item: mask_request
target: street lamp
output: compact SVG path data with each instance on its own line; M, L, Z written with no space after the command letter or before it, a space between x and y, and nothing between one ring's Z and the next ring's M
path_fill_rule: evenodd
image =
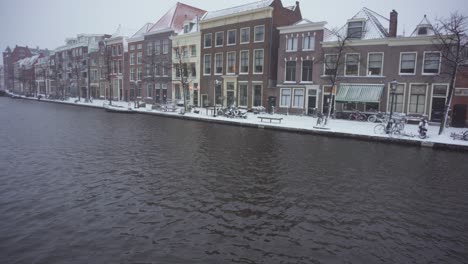
M389 134L392 126L393 124L392 116L393 114L394 98L395 94L398 84L398 83L394 78L394 80L390 82L391 96L390 114L388 123L387 124L386 133Z
M221 84L221 81L215 80L214 83L215 81L214 94L214 98L213 100L214 104L214 108L213 117L216 117L216 92L217 86Z

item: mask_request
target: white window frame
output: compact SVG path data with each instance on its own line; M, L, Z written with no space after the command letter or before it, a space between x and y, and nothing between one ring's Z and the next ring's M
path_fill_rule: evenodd
M235 51L231 51L226 53L226 75L235 75L236 71L236 60L237 52ZM234 71L232 72L229 71L229 54L234 54Z
M169 39L163 39L162 43L163 42L162 46L163 44L163 54L168 54L169 52L169 48L170 50L169 46L170 42L169 44Z
M215 47L223 47L224 45L224 31L220 31L218 32L216 32L215 35L215 42L214 40ZM222 44L220 45L217 44L217 36L220 32L222 34Z
M336 56L337 60L338 58L338 54L324 54L323 72L323 76L331 76L326 74L327 66L327 56ZM335 68L335 71L337 71L337 68ZM334 65L337 66L339 65Z
M296 78L297 72L296 73L297 67L297 61L295 60L286 60L284 66L285 64L284 71L285 69L284 78L284 83L295 83L297 82ZM288 67L287 66L288 62L293 62L295 63L293 80L288 81L287 78L287 71Z
M367 60L367 64L366 75L369 77L381 77L383 76L384 58L384 52L368 52ZM380 54L382 55L381 68L381 74L379 75L371 75L370 72L369 68L370 62L370 55L374 55L372 54Z
M417 61L418 53L416 52L400 52L399 67L399 75L416 75L417 69ZM403 54L415 54L414 72L415 73L403 73L401 72L402 58Z
M212 59L212 54L204 54L203 61L203 75L205 76L209 76L213 74ZM206 66L206 59L208 55L210 58L210 73L206 73L206 69L205 64Z
M346 36L351 39L362 39L363 35L364 37L365 20L361 19L357 20L354 20L348 21L346 31ZM361 25L360 27L356 26L350 28L361 28L361 36L359 37L355 37L349 36L350 23L356 23L359 22L361 23Z
M315 49L315 35L307 34L308 35L303 35L302 40L302 50L305 51L314 51ZM304 46L306 38L309 38L309 46L312 48L304 48Z
M313 67L314 65L314 60L312 59L307 59L305 60L301 60L301 64L300 81L301 83L305 83L310 84L308 83L313 83L313 76L314 71ZM312 80L310 81L304 81L303 78L303 73L304 61L311 61L312 63L312 73L311 78Z
M250 27L243 27L245 28L241 28L239 32L240 32L239 37L239 43L242 44L246 44L250 43ZM248 31L248 41L246 42L242 42L242 30L244 30L247 29Z
M292 101L291 108L300 109L304 109L305 105L305 88L293 88L292 90L291 101ZM302 106L299 106L295 105L295 92L299 90L301 90L303 91L302 98Z
M204 49L211 48L213 47L213 39L212 35L214 34L210 33L206 33L205 35L204 33L203 40L203 45ZM211 37L210 46L206 46L206 39L208 35Z
M468 88L467 88L458 87L454 89L454 96L468 96Z
M258 43L266 41L265 40L266 31L265 29L265 25L258 25L256 26L254 26L254 43ZM256 40L256 33L255 35L256 29L258 27L263 27L263 39L261 40Z
M213 59L214 64L213 62L214 65L213 70L214 68L213 74L216 75L223 75L224 70L223 53L215 53L214 56L214 61ZM216 56L219 55L221 56L220 67L221 65L221 73L217 73L216 70L217 67Z
M237 29L233 29L231 30L227 30L227 34L226 35L227 39L226 46L233 46L237 44ZM234 32L234 43L229 43L229 34L230 32Z
M252 82L252 106L254 106L255 100L255 86L261 86L260 102L260 106L263 106L263 89L264 91L263 83L261 82Z
M130 53L130 65L135 65L135 53Z
M442 55L443 54L439 51L424 51L423 55L423 59L422 63L421 72L422 75L438 75L440 74ZM426 73L424 72L425 68L425 64L426 56L427 53L438 53L439 55L439 59L438 72L436 73Z
M151 87L151 88L148 87L152 86L151 82L150 84L149 82L146 86L146 98L149 99L153 99L153 97L151 96L147 96L149 95L149 91L152 90L153 90L155 89Z
M412 89L414 85L422 85L426 86L425 93L424 108L423 106L424 110L423 116L427 114L427 110L428 92L428 88L429 88L427 83L410 83L409 86L408 93L407 112L409 114L418 114L420 113L416 113L410 112L410 105L411 101Z
M250 64L249 62L250 56L249 50L241 50L239 53L239 75L245 75L249 74L250 66L249 68ZM247 65L248 69L247 72L242 72L242 54L243 52L247 52Z
M137 49L142 49L142 44L140 43L141 44L137 44Z
M286 36L286 52L297 52L298 50L298 36L291 35L293 36ZM291 50L289 46L289 41L292 40L291 45L292 45Z
M361 76L360 75L360 53L346 53L345 55L344 72L344 76L351 77ZM358 61L357 68L357 74L353 75L348 75L347 72L348 56L351 55L358 55L357 63Z
M238 98L237 103L239 107L247 107L248 105L248 90L249 92L248 82L246 81L239 81L237 85L238 85L238 92L237 96ZM240 103L241 99L240 94L241 89L240 87L241 85L245 85L246 87L245 96L246 94L246 103L245 105L241 105Z
M294 89L290 88L281 88L280 91L280 98L279 107L282 108L290 108L291 106L292 90ZM284 102L288 104L283 104L282 99L283 95L283 91L285 90L289 90L290 94L289 93L289 98L288 102Z
M252 62L253 66L252 68L253 70L253 74L257 74L258 75L263 74L265 66L265 54L264 49L255 49L253 51L253 58ZM262 72L256 72L256 67L255 69L256 63L256 51L260 51L261 50L263 52L262 67Z

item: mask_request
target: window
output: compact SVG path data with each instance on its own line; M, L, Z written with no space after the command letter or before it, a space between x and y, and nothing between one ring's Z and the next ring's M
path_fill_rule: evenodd
M137 64L142 64L142 52L138 52L137 55Z
M113 61L112 66L112 73L115 74L117 73L118 69L117 70L118 65L117 67L117 61Z
M288 82L294 82L296 79L296 61L287 61L286 64L286 72L285 81Z
M181 99L181 95L180 84L175 84L175 98L176 100L180 100Z
M287 38L287 46L286 50L289 51L297 51L297 37L289 37L291 38Z
M135 70L136 69L132 68L130 70L130 80L133 81L136 79Z
M118 73L121 74L122 72L122 60L118 60Z
M248 73L249 71L249 51L247 50L240 52L240 73Z
M142 44L140 43L141 44L137 44L137 49L142 49Z
M180 65L178 64L173 65L175 66L175 68L176 78L180 78L181 74L180 76Z
M212 46L212 34L210 33L206 34L204 36L204 48L211 48Z
M146 50L147 56L148 56L152 55L153 51L153 46L151 42L147 44L147 52Z
M161 50L160 51L161 45L161 44L160 40L156 40L154 46L154 50L156 55L159 55Z
M191 68L191 75L192 77L196 77L197 76L196 69L196 63L192 63L190 64Z
M147 84L146 91L146 95L148 98L152 98L153 96L153 85L151 84Z
M291 99L291 89L289 88L284 88L282 89L281 90L280 107L284 107L289 108L290 103Z
M251 42L250 41L250 29L249 27L247 28L241 28L240 31L240 43L242 44Z
M169 48L169 41L168 39L164 39L163 42L163 54L168 54Z
M293 102L292 106L295 108L304 108L304 89L293 89Z
M228 32L227 30L228 40L227 45L235 45L236 43L236 32L238 31L234 30L229 30Z
M312 78L313 62L312 60L304 60L302 63L302 82L312 82Z
M255 26L254 29L255 34L254 38L254 42L263 42L264 40L265 35L264 28L265 30L264 25L260 26Z
M174 55L176 59L179 59L180 57L180 51L178 47L174 48Z
M427 35L427 30L428 32L427 27L420 27L418 30L418 35Z
M204 57L204 75L210 75L211 73L211 54L205 54Z
M197 52L196 45L192 45L191 48L191 55L192 57L196 56Z
M393 111L403 113L404 109L403 110L404 100L405 84L401 83L399 83L395 92L393 104ZM391 97L390 90L389 88L388 101L388 105L392 104L391 103ZM392 109L388 109L389 112Z
M142 72L141 68L138 68L137 71L137 79L138 81L142 80Z
M155 76L160 76L160 66L161 65L157 64L153 66L155 67L154 68Z
M234 82L227 82L226 85L226 98L227 106L231 106L234 105L235 101L235 87Z
M82 72L82 76L83 78L87 78L87 72Z
M358 54L346 54L345 74L345 75L350 76L358 76L359 74L359 61L360 55Z
M425 114L426 90L426 85L424 84L412 84L411 87L410 92L411 90L410 96L409 109L409 113Z
M261 106L262 104L262 85L257 85L259 84L255 85L254 86L254 95L253 106Z
M254 50L254 54L255 58L254 63L255 67L254 68L254 73L263 73L264 54L264 51L262 50Z
M303 38L302 49L305 50L314 50L315 48L315 37L313 36L304 36Z
M234 74L236 71L236 52L228 52L227 55L227 74Z
M224 32L216 32L215 35L216 40L215 42L215 46L218 47L223 46L224 36Z
M335 54L326 54L325 57L325 65L324 63L325 70L324 68L325 75L333 75L336 73L337 63L337 57L339 57Z
M246 107L247 105L247 93L248 89L247 88L247 84L239 84L239 102L239 106L243 106Z
M122 55L122 46L120 45L118 45L117 48L118 55Z
M135 50L135 45L130 45L130 49L131 51Z
M364 25L364 21L357 21L353 22L349 22L348 25L347 34L348 38L355 39L360 39L362 38Z
M383 53L369 53L368 58L368 68L367 70L368 76L382 76L383 72L382 70L383 66Z
M215 74L219 75L223 73L223 54L221 53L217 53L219 54L215 54Z
M415 74L416 70L416 59L417 55L414 51L413 53L401 53L400 62L400 74Z
M184 77L188 77L188 66L185 62L183 65L182 63L182 69L183 75Z
M188 47L184 47L182 48L183 50L183 57L186 58L188 57Z
M116 46L112 46L112 56L115 56L116 54Z
M438 74L439 72L439 68L441 56L441 53L439 52L425 52L424 55L424 61L423 70L423 74Z
M162 76L168 76L168 72L166 66L166 65L163 61L161 65L162 72Z

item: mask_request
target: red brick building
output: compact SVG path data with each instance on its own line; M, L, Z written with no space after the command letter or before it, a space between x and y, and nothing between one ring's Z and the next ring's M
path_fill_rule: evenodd
M201 105L209 105L220 104L225 106L233 104L242 107L248 108L267 105L267 98L275 95L274 89L270 89L276 86L277 76L279 37L278 27L292 24L302 19L298 1L295 6L284 7L280 0L265 0L240 6L209 12L200 20L201 36L201 79L200 83Z
M8 47L6 49L3 53L4 77L4 82L6 91L7 90L13 90L14 88L15 77L14 76L14 63L15 63L20 60L33 55L28 47L15 46L15 47L12 52L12 50Z

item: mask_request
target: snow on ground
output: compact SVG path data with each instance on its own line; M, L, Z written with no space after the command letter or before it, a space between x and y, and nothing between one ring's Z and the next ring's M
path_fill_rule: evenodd
M197 108L200 113L185 113L185 117L192 117L196 119L215 120L221 120L230 122L251 124L261 126L269 126L326 132L333 133L338 133L359 135L376 137L380 137L384 140L390 137L417 141L468 146L468 141L461 140L457 139L455 140L451 137L451 133L460 133L468 130L465 128L446 128L442 135L438 135L439 126L429 126L428 133L428 138L424 139L418 139L418 125L408 124L405 125L405 134L414 136L391 136L384 134L374 134L374 127L379 123L374 123L344 120L339 119L333 120L329 120L328 124L325 129L315 128L317 119L312 117L306 116L275 114L258 114L248 113L247 119L239 118L230 118L222 116L213 117L211 112L209 112L204 108ZM146 107L134 108L134 102L113 101L112 104L132 108L135 112L156 113L171 116L179 116L181 108L177 111L173 112L166 112L151 109L152 105L147 103ZM103 104L109 101L95 99L91 102L85 103L83 98L78 103L76 98L70 98L66 101L61 101L49 100L51 101L86 106L103 107ZM274 121L271 123L265 119L262 123L258 116L282 118L281 123ZM49 101L45 99L40 100Z

